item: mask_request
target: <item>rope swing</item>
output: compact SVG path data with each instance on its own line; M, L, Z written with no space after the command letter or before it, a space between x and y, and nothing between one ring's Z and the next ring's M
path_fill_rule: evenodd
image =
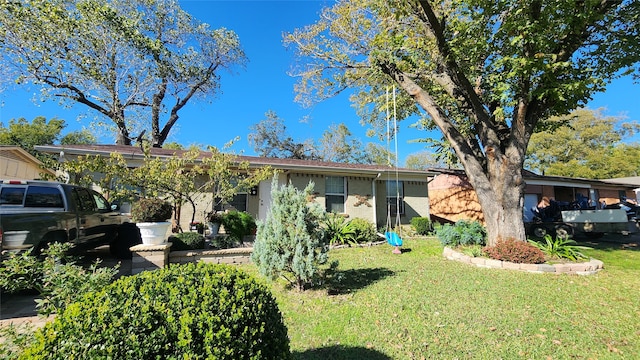
M401 254L400 246L403 244L401 236L400 202L400 197L398 173L398 153L397 130L396 99L395 85L393 88L393 123L395 150L395 169L396 211L395 223L392 225L391 203L387 200L387 216L385 236L386 239L389 244L394 247L393 254ZM390 124L389 97L389 90L387 87L386 96L386 100L387 104L386 109L387 131L387 142L388 164L391 168L390 137L391 137ZM390 181L391 172L387 172L387 185Z

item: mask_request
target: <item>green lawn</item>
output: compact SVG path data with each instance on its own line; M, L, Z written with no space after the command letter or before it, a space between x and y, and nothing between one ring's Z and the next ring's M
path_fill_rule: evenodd
M297 359L516 359L602 359L633 358L640 353L640 249L612 245L586 251L589 255L605 261L605 270L593 276L539 274L480 268L444 259L441 255L442 247L436 239L405 240L404 254L393 255L389 246L332 250L329 257L340 262L339 282L335 281L323 288L302 293L287 289L281 282L272 284L272 290L277 298L288 328L293 353ZM246 268L253 273L256 269L250 265Z

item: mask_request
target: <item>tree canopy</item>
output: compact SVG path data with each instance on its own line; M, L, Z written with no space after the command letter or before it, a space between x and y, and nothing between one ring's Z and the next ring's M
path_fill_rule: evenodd
M627 122L617 117L604 117L601 112L584 109L574 111L568 115L550 118L545 129L531 136L525 166L529 169L540 174L598 179L603 179L620 177L637 176L640 169L640 144L626 144L621 141L628 138L638 130L638 124L633 122Z
M296 87L299 100L305 103L325 99L348 88L364 120L370 123L380 123L385 115L387 89L394 85L402 89L397 101L397 117L402 120L412 115L420 116L425 129L439 129L455 152L478 196L487 225L489 245L501 238L526 239L522 211L525 184L522 173L527 145L538 124L551 116L565 114L588 101L593 93L604 90L610 79L636 71L639 58L640 2L628 0L608 1L493 1L485 0L421 1L353 0L339 1L323 10L318 21L285 36L286 43L294 47L300 59L293 73L301 78Z
M270 157L328 161L328 162L374 164L387 164L389 157L394 158L392 154L382 146L371 142L364 145L359 139L355 137L344 123L334 124L324 131L320 139L309 138L304 140L296 139L289 135L283 119L278 116L275 112L270 110L265 114L265 118L250 128L251 132L248 136L249 141L253 146L255 151L259 156Z
M34 84L40 86L43 98L57 98L63 106L80 104L98 115L97 119L114 130L117 144L129 145L142 130L149 130L152 146L161 146L178 120L180 110L191 100L197 98L209 100L215 97L220 87L220 71L244 65L246 59L235 33L224 28L212 29L182 10L176 0L112 0L108 1L88 0L46 0L18 1L0 0L0 65L13 74L2 79L20 84Z
M20 146L28 152L41 160L45 157L34 149L34 145L45 145L57 143L58 141L62 144L91 144L97 141L89 131L85 130L71 132L65 135L61 139L61 132L67 126L64 120L55 118L47 120L44 116L38 116L30 122L24 118L11 119L6 127L0 122L0 144Z

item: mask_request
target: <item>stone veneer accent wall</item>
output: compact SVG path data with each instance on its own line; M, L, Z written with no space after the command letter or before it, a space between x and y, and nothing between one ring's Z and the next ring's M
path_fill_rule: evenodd
M209 250L191 250L170 252L169 257L169 262L172 264L182 264L202 261L207 263L222 264L245 264L250 262L250 256L254 248L231 248L233 249Z
M601 260L592 259L588 262L578 263L546 264L521 264L498 260L479 257L472 257L458 252L446 246L443 251L443 256L450 260L453 260L485 268L502 269L525 271L529 272L540 273L570 274L583 275L593 275L604 268L604 264Z
M244 264L250 262L250 258L253 248L239 248L216 250L196 250L178 251L170 252L171 243L159 245L137 245L131 248L132 253L131 272L132 275L148 270L154 270L170 266L170 264L182 264L202 261L207 263L222 264Z

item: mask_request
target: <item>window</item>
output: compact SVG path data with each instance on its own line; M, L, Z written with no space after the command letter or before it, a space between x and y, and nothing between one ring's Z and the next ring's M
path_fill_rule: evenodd
M86 189L77 188L76 191L79 202L77 203L81 211L90 212L95 210L96 206L92 194Z
M3 187L0 191L0 205L22 205L23 200L25 191L25 187Z
M325 178L325 194L326 212L342 213L346 212L344 207L345 201L345 177L337 177L329 176Z
M386 187L387 189L387 203L389 207L390 213L393 215L398 214L404 214L404 201L403 181L387 181Z
M247 212L247 193L238 193L233 196L232 199L223 202L220 198L215 198L214 210L218 211L235 210L242 212Z
M29 186L26 193L25 202L25 207L51 207L60 208L64 207L63 199L59 189L58 188L38 186Z
M94 191L92 191L93 196L98 210L102 212L109 211L111 210L109 204L109 202L100 194Z

